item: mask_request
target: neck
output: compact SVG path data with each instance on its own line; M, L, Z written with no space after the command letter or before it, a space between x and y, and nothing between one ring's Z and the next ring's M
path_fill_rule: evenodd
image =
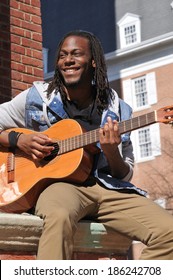
M81 109L88 107L91 104L95 97L95 93L92 87L91 85L90 87L86 88L81 88L75 89L73 88L67 89L66 95L67 93L67 99L71 101L75 102L78 108Z

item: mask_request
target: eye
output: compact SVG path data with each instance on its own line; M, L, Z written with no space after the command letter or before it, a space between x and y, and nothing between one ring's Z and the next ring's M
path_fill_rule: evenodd
M74 55L75 56L81 56L82 55L81 52L77 51L79 52L75 52Z
M60 53L59 55L59 59L62 59L66 57L66 54L64 53Z

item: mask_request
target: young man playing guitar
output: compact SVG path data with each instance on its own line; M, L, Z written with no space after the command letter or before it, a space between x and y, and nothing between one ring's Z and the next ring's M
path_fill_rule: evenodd
M129 130L120 130L119 122L125 121L131 118L131 108L119 98L115 91L109 87L103 51L99 41L93 34L83 31L74 31L65 35L58 46L54 78L49 83L35 82L31 88L21 93L9 102L0 105L0 141L2 154L8 154L0 168L1 200L0 205L1 211L22 212L24 197L27 201L36 195L35 214L44 219L44 227L38 249L37 259L71 259L73 251L73 236L79 220L86 217L103 223L106 227L110 227L134 240L139 240L147 245L141 255L141 259L146 260L158 259L163 260L173 260L173 218L163 209L147 198L145 191L138 188L129 182L132 177L134 160ZM18 152L27 157L26 172L22 169L22 161L17 170ZM82 131L81 136L75 135L76 124L85 129L86 133ZM28 196L29 191L24 189L29 182L34 190ZM82 155L82 159L79 168L76 158ZM20 186L27 176L29 172L29 176L24 186ZM33 178L38 176L40 171L41 175L38 180ZM16 164L10 169L11 162ZM48 132L53 128L53 134ZM33 205L29 203L28 208Z

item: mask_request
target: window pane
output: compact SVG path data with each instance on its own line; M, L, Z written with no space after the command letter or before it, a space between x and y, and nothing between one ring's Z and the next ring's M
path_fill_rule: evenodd
M142 158L144 157L148 157L152 155L152 147L151 142L150 129L148 128L141 130L138 132L139 138L140 153L140 157Z
M134 25L130 25L132 26L125 27L124 31L125 35L125 40L127 45L130 44L131 44L137 41L136 26Z
M148 104L147 92L146 87L146 78L144 77L140 77L142 78L138 78L134 80L134 86L136 101L136 106L139 107L144 106Z

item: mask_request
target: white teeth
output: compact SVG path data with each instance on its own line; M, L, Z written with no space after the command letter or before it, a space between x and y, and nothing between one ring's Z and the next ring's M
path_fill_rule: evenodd
M65 72L67 72L71 73L75 71L74 69L66 69Z

